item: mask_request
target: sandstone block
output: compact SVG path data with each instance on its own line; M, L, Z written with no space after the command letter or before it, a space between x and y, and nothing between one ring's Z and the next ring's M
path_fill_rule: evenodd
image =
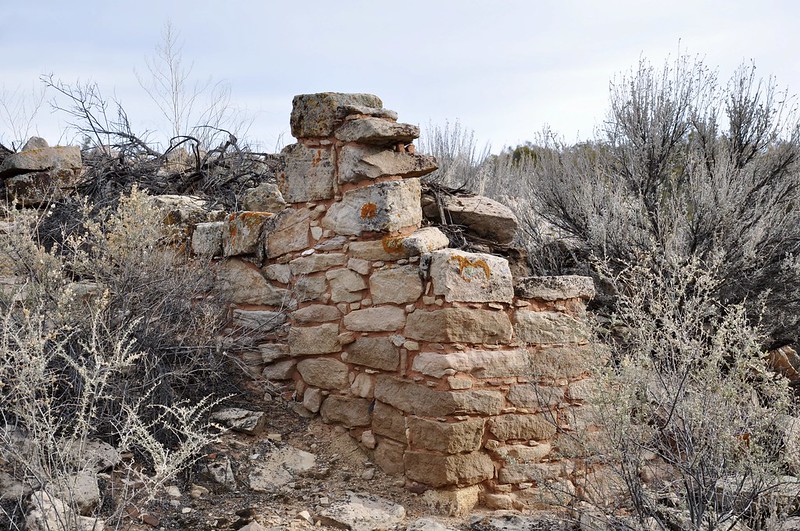
M262 377L267 380L272 381L288 380L291 379L295 371L296 360L290 360L283 360L272 363L263 369L262 373Z
M37 206L47 202L63 198L66 192L73 189L78 183L80 179L80 170L62 169L51 170L44 172L31 172L4 178L5 195L8 201L14 200L26 207Z
M556 428L553 422L545 416L540 414L509 414L494 417L488 420L488 429L497 439L502 441L513 440L535 440L539 441L551 439L556 434Z
M480 450L484 430L485 420L480 418L450 423L429 420L411 416L408 420L409 445L416 450L430 450L450 454L476 451Z
M314 276L301 276L295 279L292 291L299 302L318 300L324 300L328 288L328 284L324 276L320 275Z
M255 266L247 262L235 258L221 261L215 270L216 276L216 284L225 300L235 304L261 304L275 306L280 306L289 300L289 294L286 289L276 288L269 283Z
M303 397L303 407L313 413L319 412L324 397L321 389L312 387L305 390Z
M572 275L564 275L562 276L540 276L524 277L516 279L515 293L519 297L529 299L536 299L546 301L553 301L577 298L588 300L593 298L596 293L592 277Z
M208 202L199 197L170 194L151 196L150 201L154 206L164 212L164 223L167 225L180 225L184 226L193 225L207 221L209 215L208 208Z
M222 253L222 237L224 222L208 222L204 223L200 223L196 225L192 235L192 252L196 255L203 257L209 257L220 256Z
M274 216L270 213L260 212L239 212L231 214L225 219L222 232L223 254L226 257L245 254L255 254L258 250L261 239L262 230L266 223Z
M260 353L262 362L265 363L271 363L282 358L289 356L289 352L288 345L281 343L263 343L258 345L258 349Z
M262 269L262 270L266 278L270 280L284 284L288 284L291 279L291 272L288 264L269 264Z
M334 306L319 304L313 304L294 311L291 315L295 322L300 323L328 322L337 320L342 316L338 309Z
M334 129L350 114L374 114L381 116L392 117L391 111L382 108L382 101L376 96L369 94L354 94L327 92L323 93L296 95L293 99L293 108L290 121L292 135L296 138L310 138L327 137L333 134Z
M423 374L440 378L448 374L452 374L452 371L472 374L479 378L500 378L531 375L530 355L524 348L506 351L497 351L471 350L444 354L436 352L422 352L415 357L412 366L413 370L418 371Z
M326 323L316 326L306 327L294 326L289 331L288 339L289 351L292 356L298 356L322 354L339 352L341 349L341 345L339 341L339 325L334 323Z
M512 243L515 237L519 223L512 210L506 206L496 201L483 196L464 197L454 196L443 196L443 207L446 213L453 223L466 226L468 231L499 245L506 246ZM440 215L437 204L433 204L425 206L425 214L427 218L438 219Z
M498 391L478 390L437 391L419 383L386 375L379 375L376 381L375 398L405 412L424 417L439 417L457 414L474 414L495 415L499 414L504 405L503 395Z
M593 365L598 355L593 345L580 345L560 347L549 347L538 349L531 349L532 359L532 372L534 377L546 379L557 379L561 378L576 379L588 373Z
M580 343L588 342L590 334L588 328L585 324L566 314L556 312L544 311L540 312L520 309L515 314L514 332L518 340L533 345Z
M366 332L395 331L404 327L406 322L406 317L404 309L392 306L382 306L380 307L372 307L354 311L347 314L343 320L343 324L348 330Z
M265 231L266 257L273 258L292 252L306 250L310 244L309 236L311 211L305 207L300 209L287 209L280 212L275 218L274 226Z
M436 514L446 515L452 517L464 517L470 514L478 503L480 497L481 489L481 485L473 485L468 487L458 488L432 489L425 492L422 496L423 502ZM513 531L506 527L504 522L503 527L493 528L478 527L474 524L469 527L475 529L485 529L493 531ZM415 528L419 531L451 531L451 528L435 528L431 526ZM411 531L410 527L407 531Z
M423 256L424 263L421 268L426 269L432 281L434 295L443 295L448 302L460 301L465 302L498 302L511 303L514 295L511 272L507 260L501 257L478 253L469 253L453 249L442 249Z
M287 319L286 314L281 312L262 310L252 310L234 309L232 313L232 323L234 326L262 332L266 333L274 331L285 323Z
M358 373L354 379L350 387L350 393L355 396L365 398L373 398L374 394L375 379L371 375L364 373Z
M398 232L404 229L417 228L421 222L420 199L421 189L419 179L413 178L400 181L389 181L376 183L368 186L345 192L341 201L332 205L322 220L322 226L341 235L360 235L364 232Z
M399 143L408 143L419 137L419 127L409 124L398 123L375 117L368 117L347 121L335 131L334 135L340 142L352 142L380 146L392 146Z
M367 426L371 423L371 417L369 409L371 401L367 399L347 396L331 395L322 404L320 411L323 420L328 423L341 423L348 427Z
M293 259L289 263L291 271L293 275L305 275L329 269L333 267L344 266L347 262L347 256L342 253L316 253L308 256L304 256Z
M361 275L349 269L337 269L326 272L326 278L329 280L331 288L331 301L335 303L344 302L358 302L364 297L364 293L359 293L367 288L367 283Z
M403 457L405 450L405 445L385 438L379 438L375 449L372 456L374 462L387 474L394 475L403 474L404 470Z
M348 388L350 383L348 378L349 372L347 365L337 360L330 358L307 358L300 361L297 365L297 370L306 384L323 389L339 390Z
M277 185L269 182L264 182L255 187L245 190L242 197L242 205L244 210L277 213L285 209L287 205Z
M345 183L356 182L394 176L404 178L424 176L438 168L433 156L391 151L379 147L356 145L346 145L341 150L338 161L339 167L339 183Z
M456 307L430 311L418 310L408 315L404 336L414 339L433 342L453 342L497 344L509 343L512 335L512 326L508 317L504 312Z
M404 415L401 411L382 402L376 400L375 405L372 426L372 430L375 434L390 438L396 441L406 442L406 423Z
M466 486L476 484L494 477L494 466L489 456L481 452L453 455L446 455L417 451L405 451L404 456L405 475L411 480L435 487L442 487L450 485L459 485Z
M532 384L520 384L511 387L507 396L507 400L512 404L517 407L533 410L542 409L549 409L561 405L565 400L563 388L557 387L550 387ZM533 374L531 370L528 374Z
M388 371L393 371L398 369L400 360L399 348L392 344L390 338L384 337L359 337L352 344L348 346L347 351L342 356L345 362Z
M386 303L403 304L414 302L420 298L423 292L423 287L419 272L419 268L415 266L401 266L377 271L371 275L369 281L370 293L374 304L382 304Z
M335 179L334 175L335 165L334 154L330 148L310 148L300 144L292 144L283 149L282 153L285 161L285 168L279 177L279 187L284 199L289 203L298 203L329 199L334 196Z
M538 463L552 451L552 446L548 443L540 443L535 446L523 445L503 445L491 450L491 454L505 465L517 464Z
M45 147L25 150L7 155L0 165L0 177L5 179L26 173L43 172L62 169L71 170L79 170L83 165L79 146L56 146L54 147Z
M416 229L413 233L406 235L387 235L379 240L362 241L352 242L349 248L350 255L357 259L361 259L373 261L394 261L404 258L420 255L447 247L449 243L448 238L438 228L432 227Z
M499 472L498 479L499 483L506 484L533 483L542 484L568 476L574 469L574 465L568 461L563 462L545 463L510 464L503 467Z

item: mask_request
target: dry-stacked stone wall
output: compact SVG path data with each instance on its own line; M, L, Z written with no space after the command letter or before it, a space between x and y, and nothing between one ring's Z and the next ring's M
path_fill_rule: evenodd
M297 143L284 149L285 167L278 186L287 206L279 213L250 211L231 214L224 221L197 225L192 243L197 253L227 256L220 270L220 283L234 300L231 315L233 325L258 332L262 340L245 360L269 379L294 381L295 399L326 422L343 426L370 452L375 463L388 473L406 476L410 486L432 489L429 495L452 511L477 501L479 492L491 506L510 508L546 500L552 491L573 491L575 445L570 442L587 395L587 371L592 353L584 317L585 303L594 293L591 279L580 277L534 277L513 279L506 258L448 248L448 238L435 227L422 227L420 177L437 168L433 157L414 153L413 140L420 134L416 126L396 122L397 116L372 95L324 93L296 96L290 121Z

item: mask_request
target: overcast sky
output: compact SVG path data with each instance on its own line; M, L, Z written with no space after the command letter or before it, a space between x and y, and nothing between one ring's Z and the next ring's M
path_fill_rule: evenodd
M643 56L658 64L679 54L699 55L725 79L742 61L754 61L763 76L771 74L793 93L800 91L800 3L793 0L659 1L410 0L398 1L299 0L283 2L268 0L228 1L139 0L133 1L93 0L28 2L4 0L0 20L0 81L7 101L14 101L11 94L31 93L44 73L68 83L95 81L106 97L120 99L137 130L167 130L156 108L139 85L135 72L147 75L146 58L152 57L168 21L178 33L185 65L192 66L193 80L212 79L230 86L231 102L254 118L248 137L267 151L291 141L288 124L293 94L325 91L376 93L404 121L425 126L457 120L496 151L531 139L546 124L569 140L590 138L606 112L609 82L614 75L632 69ZM55 144L64 125L46 104L35 120L39 133ZM0 141L9 143L8 123L0 118Z

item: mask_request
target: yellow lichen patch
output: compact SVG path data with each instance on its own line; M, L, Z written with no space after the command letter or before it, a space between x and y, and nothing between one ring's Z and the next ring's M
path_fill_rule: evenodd
M468 282L470 282L478 276L479 272L482 272L486 280L490 279L491 272L489 267L485 260L479 259L473 261L463 256L455 255L448 260L458 263L459 275Z
M360 215L362 219L374 219L377 215L377 204L370 202L364 204L361 208Z
M402 236L390 236L386 235L382 240L383 249L390 254L399 254L404 252L403 243L406 237Z

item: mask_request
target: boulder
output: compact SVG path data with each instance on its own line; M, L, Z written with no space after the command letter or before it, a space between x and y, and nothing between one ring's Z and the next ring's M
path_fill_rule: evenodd
M68 170L76 174L82 167L82 161L80 148L76 146L56 146L54 147L44 147L25 150L7 155L0 166L0 178L5 179L27 173L42 172L48 172L52 170Z
M515 238L519 223L515 215L511 209L496 201L483 196L462 197L458 196L443 196L441 199L446 218L446 222L465 226L468 231L499 246L509 246ZM429 219L441 221L439 207L433 202L424 207L425 216Z

